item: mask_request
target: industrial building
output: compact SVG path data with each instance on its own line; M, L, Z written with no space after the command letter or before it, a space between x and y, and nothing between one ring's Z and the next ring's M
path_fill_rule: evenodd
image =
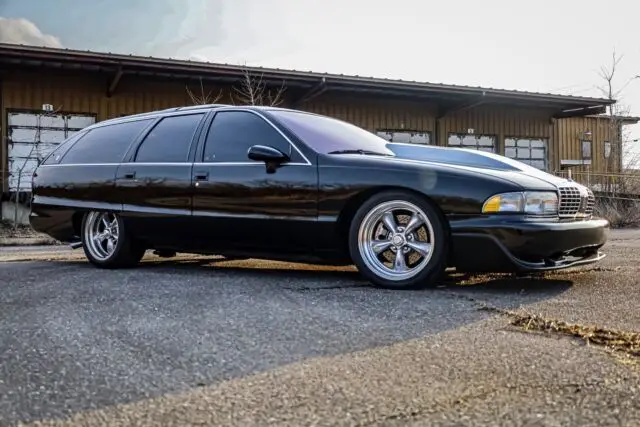
M0 120L3 142L0 146L0 179L3 200L7 201L18 188L28 194L31 174L38 161L69 135L92 123L114 117L194 103L193 94L205 95L203 101L215 99L220 103L233 103L232 94L247 74L260 79L270 89L284 88L281 106L316 112L348 121L393 141L461 147L491 151L526 162L551 173L558 173L569 167L596 173L613 172L620 170L620 147L614 146L610 121L601 115L613 101L603 99L418 82L278 69L256 68L231 65L5 44L0 44ZM637 118L627 118L621 124L637 123Z

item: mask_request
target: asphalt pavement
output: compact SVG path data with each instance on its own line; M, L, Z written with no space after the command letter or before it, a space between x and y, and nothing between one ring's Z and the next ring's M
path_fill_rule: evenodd
M635 358L611 354L602 348L560 335L527 332L509 326L509 318L494 310L518 310L550 319L640 333L638 303L640 232L616 233L608 249L609 257L596 266L522 279L491 276L458 278L432 290L404 292L373 289L351 269L249 261L224 262L208 258L162 260L152 257L135 270L105 271L90 267L75 250L0 251L0 344L0 425L40 421L47 425L578 425L637 425L640 421L640 370Z

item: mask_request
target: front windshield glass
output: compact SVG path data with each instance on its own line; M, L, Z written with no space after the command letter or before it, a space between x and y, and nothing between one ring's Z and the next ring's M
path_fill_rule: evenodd
M320 154L331 154L343 151L350 152L360 152L364 154L394 155L394 153L386 147L387 141L361 128L346 122L323 116L300 112L279 110L269 112L274 116L284 125L311 148Z

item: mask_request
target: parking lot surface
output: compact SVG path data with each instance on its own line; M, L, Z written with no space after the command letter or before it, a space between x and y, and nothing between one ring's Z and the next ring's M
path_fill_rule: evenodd
M373 289L350 268L319 267L261 261L224 261L213 258L183 256L165 261L152 255L136 270L104 271L91 267L77 250L12 248L0 250L0 426L21 422L48 425L497 425L637 425L640 421L640 349L635 354L634 333L640 333L640 231L615 231L606 249L608 258L596 265L529 278L502 276L453 277L432 290L404 292ZM629 341L614 352L596 343L584 344L591 325ZM570 323L578 338L535 326L537 321L550 325Z

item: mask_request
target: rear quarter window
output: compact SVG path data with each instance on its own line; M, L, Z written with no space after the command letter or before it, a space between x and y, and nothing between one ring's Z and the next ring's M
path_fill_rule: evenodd
M44 158L42 164L46 165L53 164L58 164L70 146L71 146L84 135L87 131L79 131L74 134L55 148L49 155Z
M132 142L154 119L144 119L99 127L92 129L87 132L69 149L60 162L62 164L85 164L108 163L120 163Z

